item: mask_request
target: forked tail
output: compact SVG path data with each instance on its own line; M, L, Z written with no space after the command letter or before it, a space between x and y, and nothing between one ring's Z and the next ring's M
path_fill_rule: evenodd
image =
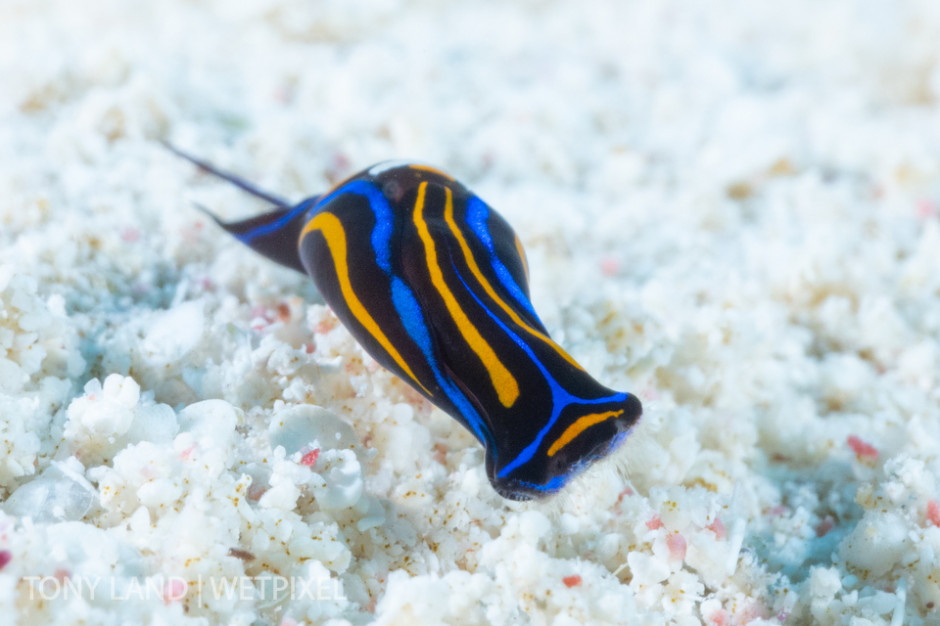
M240 241L257 252L274 261L302 273L306 273L299 256L298 249L299 236L307 220L307 212L314 207L320 196L315 196L307 199L294 206L279 196L261 189L252 183L230 173L222 171L211 164L195 157L164 141L163 145L172 152L203 170L232 184L252 195L274 204L277 208L269 212L243 220L226 223L206 207L196 204L197 208Z

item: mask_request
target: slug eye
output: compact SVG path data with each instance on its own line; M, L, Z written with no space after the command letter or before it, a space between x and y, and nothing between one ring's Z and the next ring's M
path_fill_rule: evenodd
M402 198L404 191L400 183L394 179L390 179L382 185L382 191L384 196L391 199L395 202L400 202Z

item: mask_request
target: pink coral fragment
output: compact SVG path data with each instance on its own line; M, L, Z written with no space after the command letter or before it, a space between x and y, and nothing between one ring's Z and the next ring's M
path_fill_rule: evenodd
M730 615L726 609L718 609L710 614L707 618L708 625L716 626L730 626L731 622Z
M446 465L448 449L446 444L438 442L433 447L434 452L433 457L436 462L442 465Z
M261 483L251 482L253 483L249 486L247 495L248 499L254 501L258 501L263 494L268 490L268 486Z
M927 504L927 519L934 525L940 527L940 502L934 499L930 499Z
M309 467L313 466L316 462L320 453L320 448L316 448L311 450L303 455L300 461L300 464Z
M720 518L716 517L714 521L710 524L705 527L715 533L717 539L723 539L726 535L726 530Z
M850 435L847 439L847 444L859 458L875 458L879 455L877 449L873 446L854 435Z
M923 198L917 202L917 216L922 219L927 219L935 216L938 212L938 204L927 198Z
M659 515L654 514L646 523L646 527L650 530L656 530L663 527L664 525Z
M178 457L181 460L190 460L192 453L197 449L197 445L198 444L194 443L185 449L179 452Z
M685 559L687 548L687 542L681 534L677 533L668 534L666 541L669 551L671 559L680 561Z
M178 602L182 600L185 595L187 590L186 583L182 580L178 578L171 578L165 585L163 591L163 596L164 602L168 605L173 602Z

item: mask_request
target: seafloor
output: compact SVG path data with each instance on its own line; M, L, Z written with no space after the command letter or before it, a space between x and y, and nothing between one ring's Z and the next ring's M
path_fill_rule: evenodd
M2 0L0 18L0 615L19 624L709 624L938 624L940 610L940 5L936 0L642 1L238 1ZM304 277L254 256L192 207L196 201L229 218L261 212L265 206L169 154L159 140L168 140L296 200L321 191L362 167L387 158L415 158L451 171L509 219L528 250L534 304L552 335L604 384L637 393L646 405L641 425L620 451L547 502L513 503L497 496L486 479L481 448L467 432L362 353Z

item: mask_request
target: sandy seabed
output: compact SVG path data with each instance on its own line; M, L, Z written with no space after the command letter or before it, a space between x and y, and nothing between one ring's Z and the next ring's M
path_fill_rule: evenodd
M2 0L0 18L0 614L20 624L708 624L939 624L940 606L940 5L936 0L660 2L198 1ZM167 153L164 138L298 201L379 160L406 157L436 164L465 182L513 223L528 250L535 306L554 337L607 386L636 392L646 407L641 424L622 449L547 502L513 503L498 497L486 481L480 447L470 435L364 354L322 302L309 280L251 254L192 207L197 201L232 219L266 207Z

